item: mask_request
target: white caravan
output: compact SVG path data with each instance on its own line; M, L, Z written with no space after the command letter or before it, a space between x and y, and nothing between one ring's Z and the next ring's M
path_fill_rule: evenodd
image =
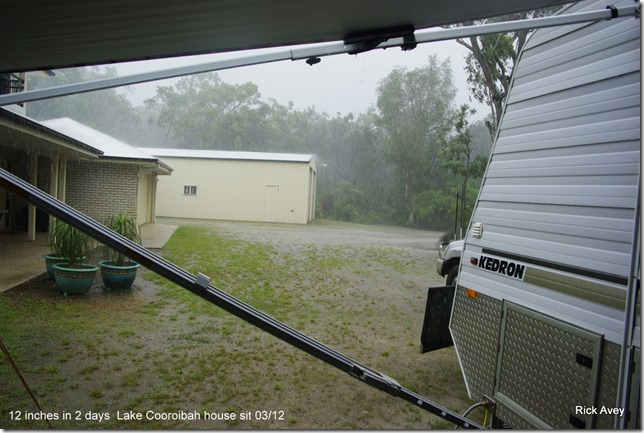
M640 298L639 188L640 179L640 17L540 29L532 33L517 63L500 127L465 241L451 317L450 330L471 399L494 402L497 424L520 428L606 428L639 426ZM612 2L582 2L569 7L563 13L638 5L631 0Z

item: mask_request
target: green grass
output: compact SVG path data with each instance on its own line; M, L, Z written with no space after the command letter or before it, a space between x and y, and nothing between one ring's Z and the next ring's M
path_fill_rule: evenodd
M279 305L275 305L275 287L266 281L280 280L279 269L272 265L271 248L259 243L244 243L216 236L210 231L197 227L180 227L166 246L168 252L167 259L194 274L201 272L211 278L211 284L261 309L279 309ZM211 315L220 317L226 315L224 311L212 307L210 303L175 285L154 274L149 274L151 280L163 287L160 294L163 299L180 300L186 307L178 312L190 315L192 319L201 314Z
M246 323L149 271L138 277L153 282L158 288L145 298L135 290L117 297L108 292L91 297L60 297L51 285L32 288L28 297L12 293L0 294L0 335L37 395L45 413L82 413L83 419L59 420L52 422L57 429L122 428L134 429L251 428L257 429L292 428L427 428L437 423L435 418L371 388ZM384 275L400 280L429 267L415 262L394 249L303 245L302 249L286 253L267 243L244 241L227 237L208 227L179 227L164 249L163 257L193 273L201 272L209 276L213 285L342 352L405 383L413 389L445 399L462 411L469 406L454 354L439 360L420 356L413 342L420 334L421 311L417 297L418 288L409 283L401 285L402 295L389 295L390 281ZM125 422L116 420L117 411L190 411L202 409L240 413L259 410L285 410L284 421L237 420L212 424L146 420ZM3 357L0 358L0 398L0 428L39 429L48 427L40 420L11 420L12 411L36 411L35 407ZM100 422L84 417L103 412L112 416ZM448 367L438 374L429 371L429 365Z

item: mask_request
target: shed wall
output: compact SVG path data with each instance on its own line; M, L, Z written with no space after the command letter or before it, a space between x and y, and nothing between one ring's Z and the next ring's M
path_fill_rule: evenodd
M223 160L203 158L179 158L163 157L164 161L175 169L172 175L160 177L157 188L157 216L171 217L307 224L313 217L314 211L313 195L315 178L310 163L237 160ZM184 194L185 186L196 187L196 194Z

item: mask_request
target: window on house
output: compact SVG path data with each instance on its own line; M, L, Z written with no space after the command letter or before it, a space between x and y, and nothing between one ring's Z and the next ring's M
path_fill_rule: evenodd
M8 73L0 74L0 94L9 94L18 93L24 91L24 86L25 82L23 78L16 74Z
M185 185L184 188L184 195L197 195L197 186L187 185Z

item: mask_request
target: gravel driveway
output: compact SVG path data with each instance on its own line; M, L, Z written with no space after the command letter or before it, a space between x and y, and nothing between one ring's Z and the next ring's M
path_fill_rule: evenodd
M437 232L417 230L408 228L375 225L371 226L329 221L315 221L306 225L277 224L265 223L220 221L162 218L157 218L159 224L209 226L217 228L223 232L240 239L275 244L286 250L294 251L303 245L317 245L340 246L344 245L385 247L396 247L417 253L431 262L435 257L441 233Z

